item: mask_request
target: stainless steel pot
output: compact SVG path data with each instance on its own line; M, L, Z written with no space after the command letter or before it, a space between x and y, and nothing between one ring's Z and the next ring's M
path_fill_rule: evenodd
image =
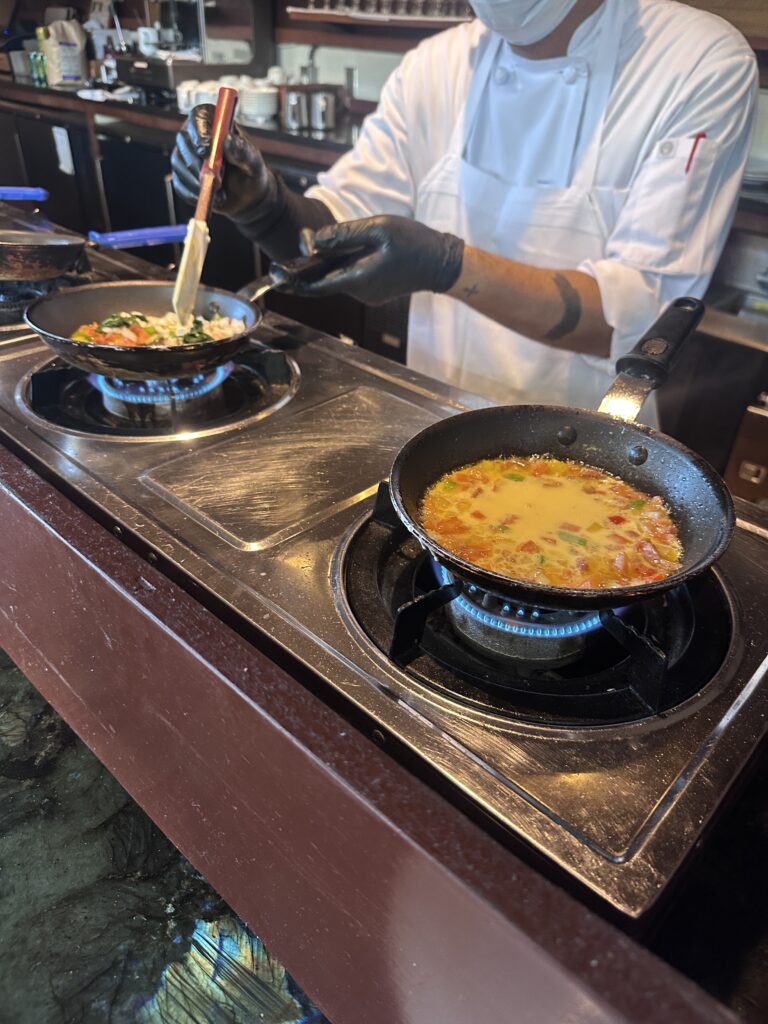
M324 132L334 130L336 121L336 93L331 90L318 90L310 93L310 125L313 130Z
M308 95L306 91L288 88L285 93L282 116L284 128L288 130L298 130L305 129L309 126L308 105Z

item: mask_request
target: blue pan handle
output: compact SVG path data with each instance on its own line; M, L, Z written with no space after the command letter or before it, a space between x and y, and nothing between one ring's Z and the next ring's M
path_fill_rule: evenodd
M0 200L5 201L23 200L41 202L46 201L49 197L49 192L43 188L23 187L0 187Z
M183 242L186 236L187 226L183 225L171 225L104 233L90 231L88 235L89 240L105 248L128 248L157 245L161 244Z

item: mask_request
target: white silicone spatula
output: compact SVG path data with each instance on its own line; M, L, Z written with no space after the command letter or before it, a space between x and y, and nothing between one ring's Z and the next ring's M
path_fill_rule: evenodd
M182 326L188 323L194 310L195 300L210 239L208 225L215 193L221 184L224 140L231 129L237 98L237 91L230 88L221 88L218 95L213 124L211 149L201 171L199 196L194 216L189 222L173 295L173 308Z

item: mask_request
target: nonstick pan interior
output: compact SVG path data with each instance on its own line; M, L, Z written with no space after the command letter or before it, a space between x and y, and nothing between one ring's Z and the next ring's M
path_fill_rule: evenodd
M681 445L657 431L592 411L546 406L509 406L463 413L435 423L411 439L399 453L393 466L390 485L393 501L402 520L436 558L450 570L481 587L511 599L543 607L580 608L619 607L663 591L703 571L725 551L734 527L733 501L721 479L705 461ZM514 580L471 565L437 545L421 527L418 512L425 490L445 473L481 459L509 456L547 456L585 463L608 472L651 495L661 495L672 512L683 546L683 563L679 572L664 580L639 586L604 590L586 590L546 587Z
M172 310L173 283L153 282L122 282L91 285L52 294L35 301L26 311L25 320L55 352L68 362L88 372L130 380L186 378L209 371L230 359L247 345L261 318L260 312L249 302L229 292L203 287L198 290L194 315L210 318L213 313L245 321L245 331L231 338L191 345L130 347L90 344L72 341L70 335L82 324L101 320L114 313L125 311L161 316Z

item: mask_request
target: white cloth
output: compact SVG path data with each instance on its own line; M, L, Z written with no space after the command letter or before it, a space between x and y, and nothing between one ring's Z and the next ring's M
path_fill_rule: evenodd
M615 0L619 42L609 100L602 111L590 98L602 79L598 68L606 48L605 26L612 8L608 1L575 32L566 59L533 62L516 56L500 38L476 21L433 37L409 53L385 85L377 111L367 119L357 145L333 166L308 193L324 202L339 221L385 213L423 217L424 188L439 196L442 183L436 169L470 133L464 164L482 172L479 196L475 177L460 194L464 210L484 210L470 243L493 252L503 249L495 227L505 190L513 189L518 202L532 188L538 198L584 185L584 167L596 156L596 170L587 201L601 237L597 248L591 226L576 239L570 225L567 249L551 221L533 235L535 246L514 248L515 257L534 265L583 270L597 280L607 321L614 328L610 362L558 351L506 330L445 296L414 296L409 334L409 365L498 401L541 399L556 403L595 405L597 376L587 387L578 372L552 372L553 355L581 367L589 365L606 380L613 361L628 350L668 302L683 294L703 295L727 234L746 158L757 84L754 55L739 33L720 18L668 0ZM523 119L519 108L503 132L504 86L529 88L536 75L547 74L560 89L564 75L578 79L584 71L588 82L577 132L573 132L573 107L558 128L558 158L554 164L545 143L557 116L557 105L546 106L544 90ZM468 101L490 46L493 50L487 93L471 124L465 123ZM480 360L476 338L489 332L495 337L493 360ZM422 299L435 300L439 325L427 328ZM439 210L429 209L426 222L444 230L453 213L441 222ZM489 177L499 178L493 195L485 193ZM442 339L437 351L428 351L438 333ZM692 164L688 164L696 137L701 133Z

